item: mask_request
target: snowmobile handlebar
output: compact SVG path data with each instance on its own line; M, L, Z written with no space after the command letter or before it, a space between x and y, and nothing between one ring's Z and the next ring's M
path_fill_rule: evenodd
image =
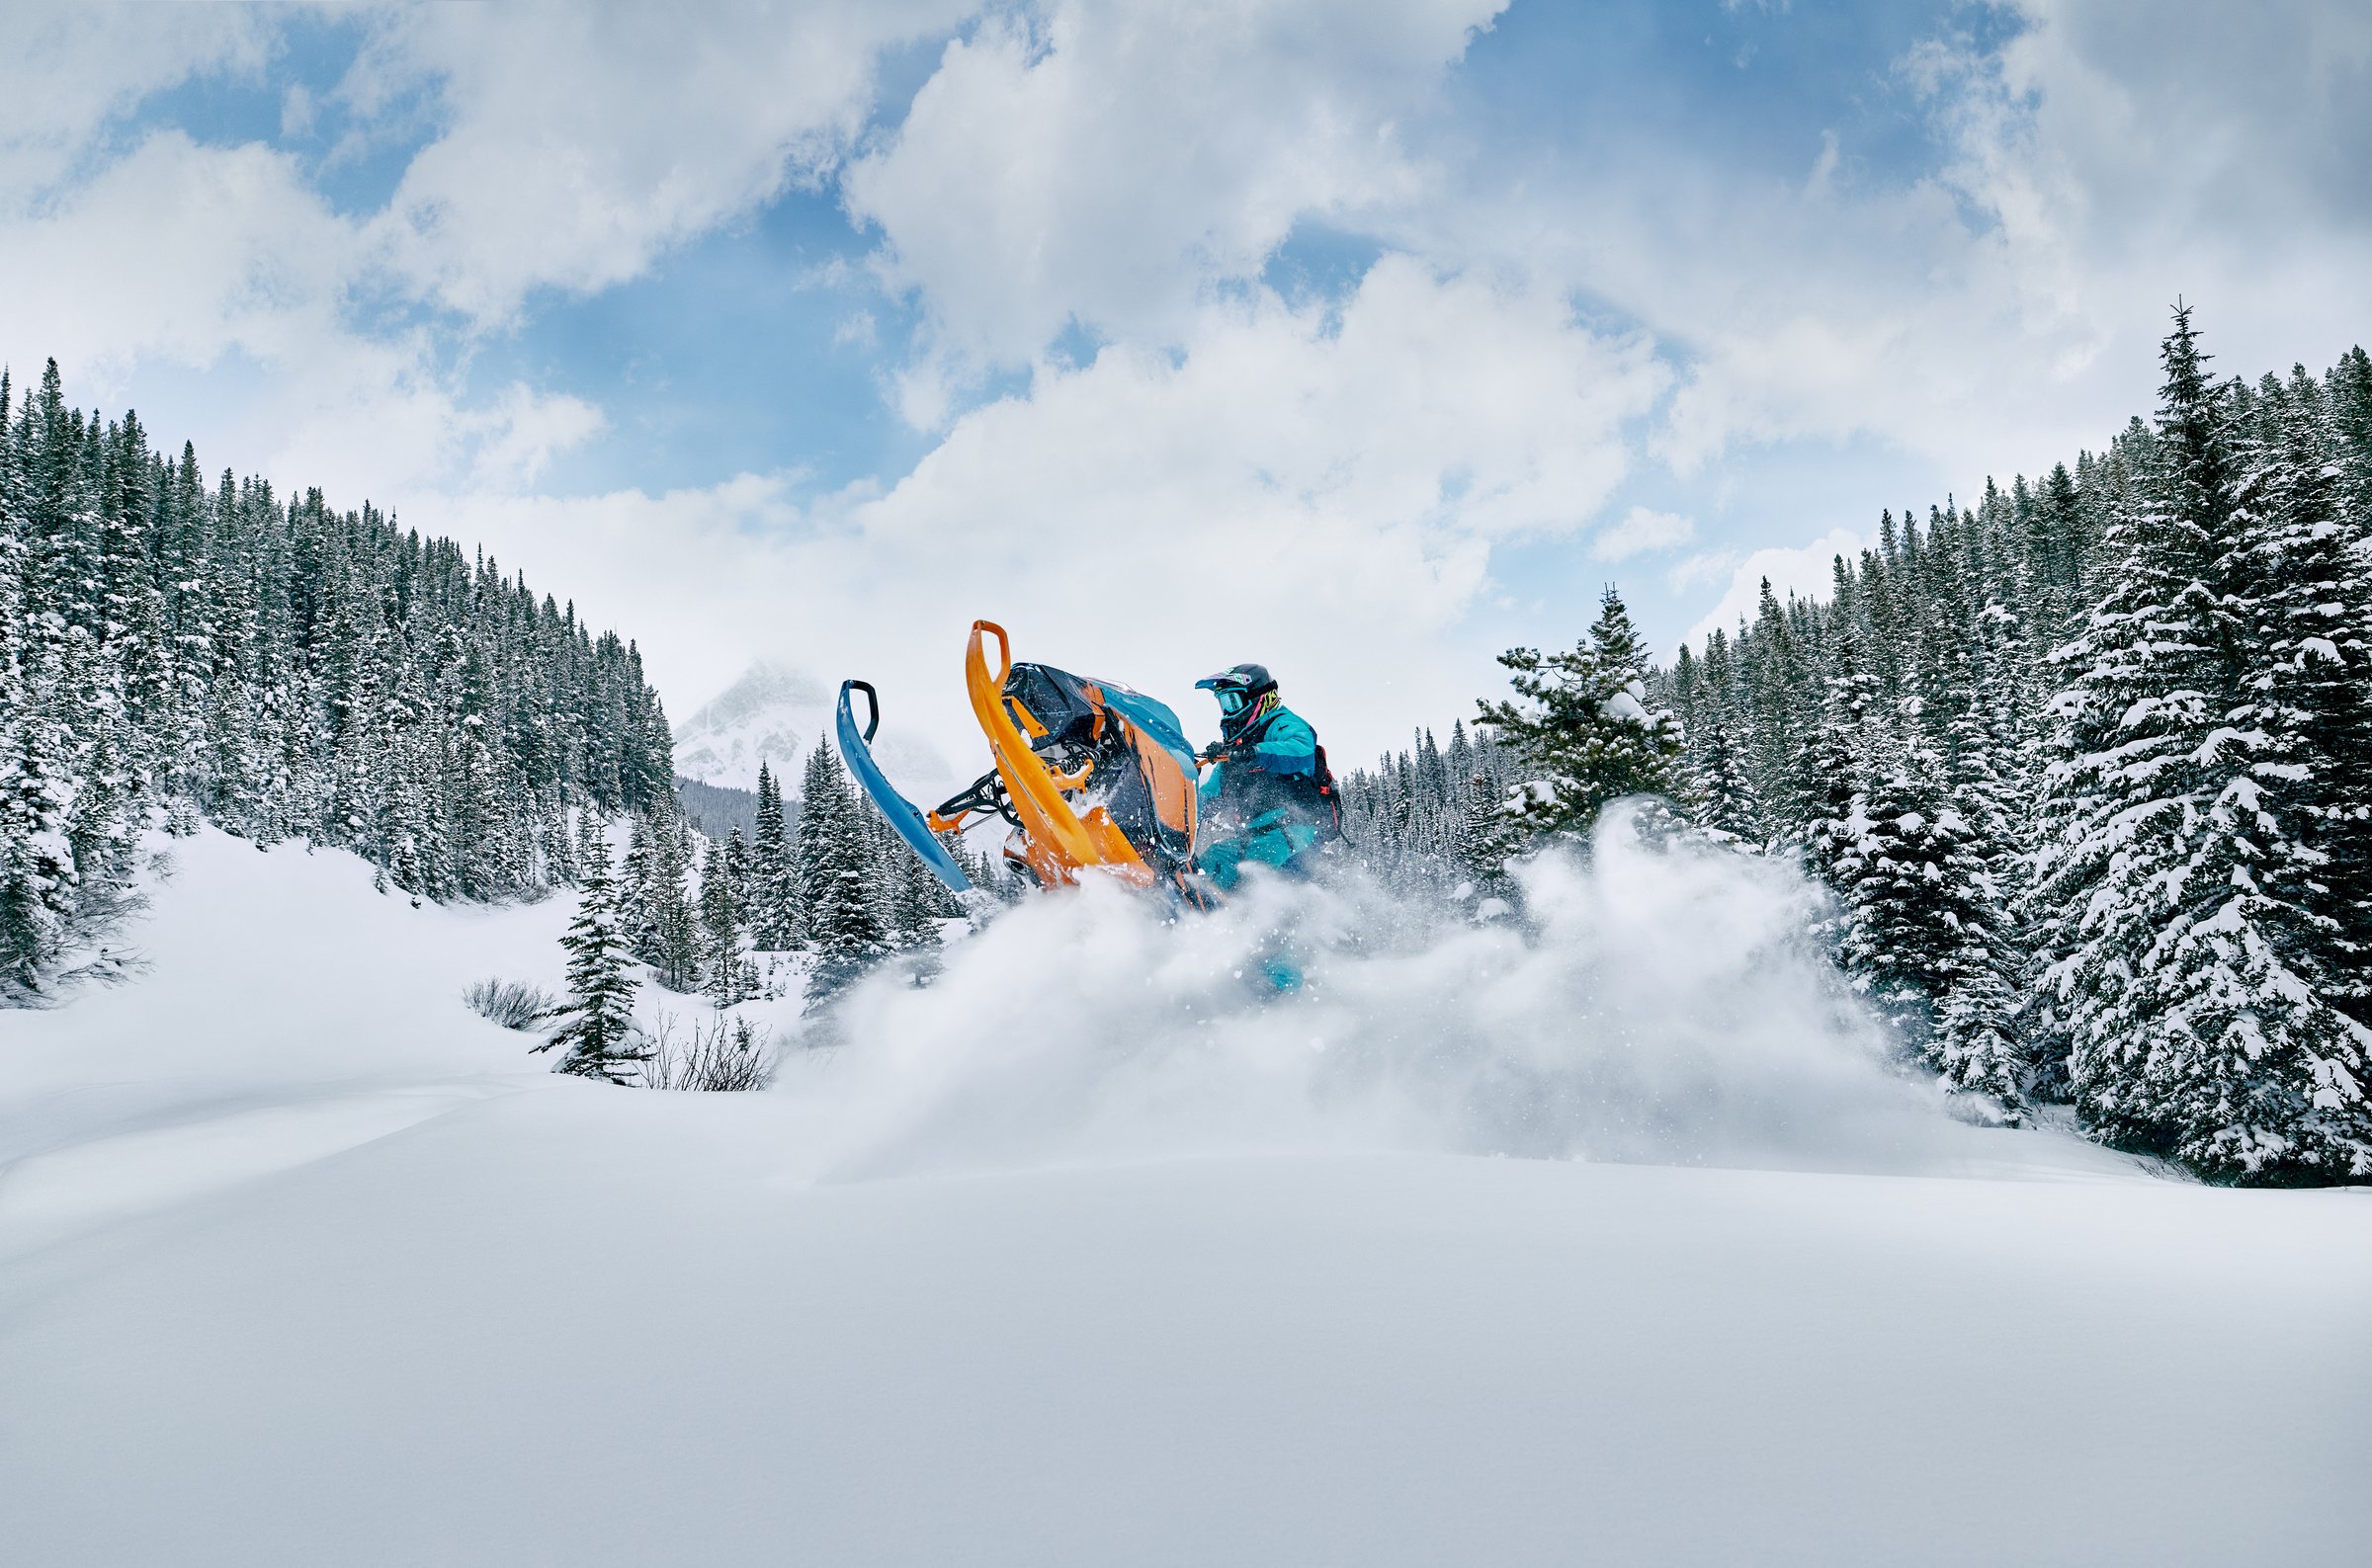
M974 643L976 647L982 634L993 634L998 648L998 669L991 682L1000 691L1011 673L1012 664L1007 633L1001 625L985 619L974 621L973 630Z

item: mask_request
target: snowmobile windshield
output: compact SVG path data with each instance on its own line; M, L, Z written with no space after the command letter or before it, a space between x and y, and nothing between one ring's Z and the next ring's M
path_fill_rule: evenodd
M1118 684L1079 677L1047 665L1016 663L1002 687L1003 701L1035 750L1067 773L1092 762L1084 791L1086 805L1103 805L1120 831L1147 862L1170 871L1186 866L1194 854L1197 829L1197 770L1191 745L1173 711L1160 702Z

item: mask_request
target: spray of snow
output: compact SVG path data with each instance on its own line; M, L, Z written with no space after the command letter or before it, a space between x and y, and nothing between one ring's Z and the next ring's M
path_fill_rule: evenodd
M817 1102L815 1173L829 1180L963 1168L1275 1150L1403 1150L1788 1168L1920 1170L1970 1132L1942 1114L1939 1094L1892 1067L1885 1037L1803 940L1818 894L1790 867L1711 848L1652 842L1619 810L1602 823L1588 857L1549 857L1523 870L1527 925L1413 909L1357 880L1260 886L1217 915L1168 920L1154 904L1114 887L1031 901L950 950L944 974L926 988L883 978L849 997L839 1020L844 1048L794 1055L778 1086ZM1280 957L1306 976L1281 996L1263 974Z

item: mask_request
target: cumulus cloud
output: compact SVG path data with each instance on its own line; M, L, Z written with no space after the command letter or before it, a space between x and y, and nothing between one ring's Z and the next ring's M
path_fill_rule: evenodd
M20 216L87 159L107 124L154 93L199 76L224 72L247 75L260 71L271 54L273 30L256 10L243 6L50 5L34 3L10 7L6 48L0 48L0 221Z
M1355 754L1398 734L1410 715L1464 709L1474 674L1432 656L1487 586L1494 544L1567 532L1598 510L1627 472L1622 428L1653 405L1665 374L1642 342L1590 332L1556 291L1435 272L1397 256L1380 262L1338 311L1293 305L1264 290L1204 306L1180 354L1114 346L1080 368L1042 364L1029 390L961 415L939 447L899 483L796 510L778 479L669 497L458 504L450 520L544 573L627 597L673 633L652 667L681 705L724 685L747 658L751 626L772 628L770 651L824 674L867 674L933 734L960 738L968 725L955 673L967 626L978 615L1006 620L1026 656L1072 663L1175 697L1212 665L1254 657L1275 667Z
M1690 542L1695 536L1695 523L1687 516L1634 506L1622 519L1599 532L1591 541L1591 557L1602 562L1619 562L1644 554L1669 550Z
M27 371L48 356L59 359L78 401L119 403L141 364L160 362L221 374L240 394L198 399L194 417L155 434L286 481L318 485L351 503L368 496L384 503L462 477L499 491L532 481L552 455L591 437L603 418L589 403L511 382L480 405L466 401L421 333L381 336L357 330L343 308L359 243L355 224L330 210L293 158L260 145L207 146L172 128L157 131L39 213L12 223L0 252L0 360Z
M1914 458L1937 494L2096 447L2154 397L2156 345L2177 294L2194 301L2222 367L2237 371L2330 362L2372 313L2372 13L2330 0L2283 0L2261 7L2133 5L2129 0L2027 0L1983 40L1946 29L1895 61L1884 86L1932 133L1937 156L1910 166L1877 165L1850 135L1808 133L1793 177L1675 138L1625 137L1518 159L1504 176L1478 166L1465 191L1405 216L1409 245L1432 258L1517 258L1638 321L1684 369L1648 452L1696 482L1759 448L1850 443ZM1776 493L1762 504L1800 519Z
M1719 602L1688 630L1684 640L1695 644L1713 630L1733 631L1740 620L1753 621L1762 585L1766 580L1782 605L1790 596L1825 598L1832 583L1834 557L1856 558L1868 541L1851 530L1837 529L1800 547L1773 546L1754 550L1731 565L1730 584Z
M81 186L7 226L8 243L0 248L0 347L14 355L54 354L82 374L118 377L139 357L154 354L185 365L207 366L232 350L274 358L316 344L335 329L336 302L351 233L312 191L292 159L262 146L205 147L172 129L154 132Z
M410 289L478 319L505 319L540 286L588 292L639 275L663 249L750 209L797 179L813 178L843 155L871 108L882 49L954 25L971 0L862 0L862 4L703 6L696 15L639 5L407 7L390 14L342 90L363 111L402 100L410 88L431 90L446 128L413 158L371 235Z
M637 7L422 7L372 15L366 44L332 98L370 135L426 134L383 209L345 216L326 201L306 160L259 141L225 146L166 125L127 137L119 120L153 92L196 77L262 78L281 45L274 18L253 7L33 7L0 68L0 97L13 111L0 136L0 359L28 365L54 354L82 395L113 402L146 364L214 374L236 394L196 399L189 432L246 465L387 500L433 488L477 485L499 492L536 481L553 454L590 439L607 417L589 401L518 383L465 396L469 332L510 318L535 289L593 289L640 274L666 246L723 222L841 157L870 107L881 50L961 18L970 0L715 9L696 26ZM323 101L297 82L280 92L283 136L309 136ZM391 301L425 300L463 315L460 338L414 312L377 312Z
M843 187L851 213L884 234L883 275L891 287L917 293L937 326L940 348L958 362L1025 363L1074 320L1099 334L1151 343L1174 340L1209 287L1256 275L1298 222L1415 202L1431 181L1398 129L1505 0L1229 0L1099 5L1058 1L996 15L948 48L897 130L849 169ZM926 385L912 404L924 416L946 405Z

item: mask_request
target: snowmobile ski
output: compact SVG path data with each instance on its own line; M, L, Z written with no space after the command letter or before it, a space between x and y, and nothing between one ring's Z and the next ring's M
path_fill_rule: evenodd
M942 843L934 835L923 812L891 787L873 758L870 743L878 727L880 712L878 694L869 683L851 680L842 683L837 705L836 730L843 758L861 785L896 833L951 891L962 895L973 891L974 886ZM868 703L868 716L861 732L854 719L850 693L863 692Z

